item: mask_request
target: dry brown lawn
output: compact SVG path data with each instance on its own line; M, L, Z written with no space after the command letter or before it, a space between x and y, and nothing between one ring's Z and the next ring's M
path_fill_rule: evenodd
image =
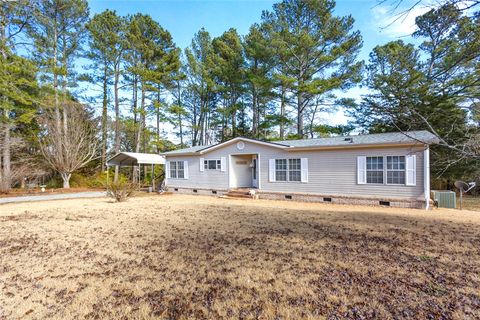
M79 319L151 319L375 319L480 319L480 212L445 210L430 211L252 200L230 200L207 197L175 195L134 198L125 203L113 203L103 198L0 205L0 319Z

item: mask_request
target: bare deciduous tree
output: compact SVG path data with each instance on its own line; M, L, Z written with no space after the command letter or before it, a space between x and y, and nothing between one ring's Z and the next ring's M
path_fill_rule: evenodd
M53 169L59 173L62 178L64 188L70 188L70 180L72 173L88 164L96 155L98 141L96 135L98 130L96 125L85 106L79 103L70 101L65 103L61 106L68 118L61 118L62 126L57 126L57 119L55 111L50 109L46 109L40 121L44 130L39 140L41 151L46 161ZM62 130L63 127L68 127L67 131Z

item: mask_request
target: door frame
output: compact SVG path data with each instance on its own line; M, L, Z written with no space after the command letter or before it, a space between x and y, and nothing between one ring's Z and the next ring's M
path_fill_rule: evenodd
M257 187L251 187L253 188L260 189L261 185L260 172L260 154L258 153L230 153L232 154L228 154L228 181L229 189L236 188L233 184L233 173L232 156L248 156L248 155L252 156L256 155L257 159ZM253 186L253 175L251 175L252 183Z

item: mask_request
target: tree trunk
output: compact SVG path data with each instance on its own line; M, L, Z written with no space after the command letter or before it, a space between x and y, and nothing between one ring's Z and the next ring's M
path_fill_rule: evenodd
M6 122L4 130L3 153L2 151L3 163L1 192L8 192L11 187L11 157L10 150L11 146L10 133L10 125L8 122L9 117L9 113L7 109L4 109L4 116L7 121Z
M157 99L156 118L156 124L157 142L157 153L161 152L160 151L159 149L160 133L160 110L161 96L160 85L158 86Z
M297 134L302 140L304 137L304 128L303 109L303 105L304 101L303 98L303 94L302 92L298 92L297 101Z
M60 173L61 176L63 181L63 188L65 189L69 189L70 187L70 183L71 173L65 172Z
M134 121L134 125L138 124L137 123L137 114L138 114L137 110L137 106L138 100L137 102L138 86L138 81L136 75L134 75L133 80L133 105ZM138 175L138 171L135 165L132 169L132 181L135 182ZM135 131L135 146L137 146L138 142L137 138L137 134ZM136 126L135 129L136 131Z
M120 64L118 62L115 66L114 90L114 97L115 119L115 152L116 154L120 152L120 120L119 99L119 91L118 87L119 81L119 75L120 71L119 68ZM119 170L119 166L115 166L114 182L118 182Z
M57 49L58 44L57 21L55 20L54 34L53 49L53 65L52 69L53 77L54 101L55 115L56 119L56 128L57 132L61 134L61 119L59 107L58 86L58 76L57 72L58 56L58 47ZM58 140L62 136L59 134ZM58 145L62 145L59 142Z
M101 158L101 167L102 173L105 169L106 163L106 158L107 136L107 121L108 113L107 106L108 102L107 91L108 90L107 85L107 67L105 64L104 68L103 83L103 90L102 113L101 123L102 129L102 140L101 153L102 151Z
M61 77L63 78L62 85L62 94L63 100L64 102L67 90L67 79L68 62L66 50L66 42L65 35L64 33L62 38L63 44L62 66L64 70L65 74ZM68 128L69 124L68 119L67 108L63 107L63 127L64 133L63 131L64 136L67 136L68 132Z
M282 86L281 91L281 95L280 114L280 118L281 116L280 123L280 139L282 139L282 141L285 137L285 125L284 121L285 115L285 104L286 94L286 90L284 86Z

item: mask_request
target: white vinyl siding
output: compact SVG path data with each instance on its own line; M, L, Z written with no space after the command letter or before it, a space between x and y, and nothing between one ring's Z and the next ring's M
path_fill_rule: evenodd
M245 148L239 151L234 143L202 155L194 156L167 156L167 161L188 161L189 167L189 179L167 179L167 187L172 188L180 188L224 190L228 190L231 164L229 154L243 154L247 155L258 154L258 181L260 185L260 190L266 192L274 192L308 194L346 197L353 196L385 199L389 198L408 199L424 199L424 146L405 146L324 150L310 150L290 152L272 147L245 142ZM363 178L362 166L358 166L357 161L361 163L369 155L374 156L406 156L406 168L409 162L408 158L416 155L416 166L407 171L406 185L362 184L362 179L357 179L356 172L359 167L358 175ZM308 183L275 182L275 159L288 159L291 158L308 159ZM200 166L200 158L218 159L226 156L226 172L215 170L203 172L203 159ZM410 164L414 163L413 158L410 158ZM302 171L307 170L302 165ZM408 185L409 181L415 185Z

